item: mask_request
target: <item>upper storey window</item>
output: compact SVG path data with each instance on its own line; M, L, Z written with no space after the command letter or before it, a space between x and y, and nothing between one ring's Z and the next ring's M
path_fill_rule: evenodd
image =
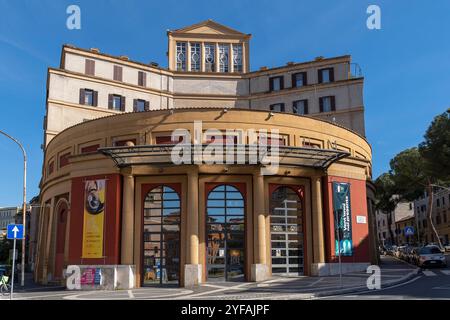
M95 62L94 60L86 59L85 62L85 74L90 75L95 75Z
M205 71L208 72L214 72L215 70L215 45L213 44L206 44L204 45L205 51Z
M93 106L97 106L98 96L98 92L90 89L80 89L79 104L82 105Z
M270 91L279 91L283 89L284 89L284 80L283 76L277 76L279 77L275 77L269 78L269 83Z
M318 82L321 83L326 83L333 82L334 80L334 69L332 68L326 68L322 69L319 69L318 72Z
M191 67L191 71L195 71L197 72L201 70L201 44L199 43L191 43L190 46L190 51Z
M242 72L243 70L243 65L242 61L243 57L242 58L243 52L242 45L240 44L234 44L233 47L233 66L234 72Z
M186 42L177 42L176 47L176 52L177 70L180 71L186 71Z
M114 64L113 75L113 80L118 81L122 81L122 77L123 71L122 67L115 65Z
M227 44L219 44L219 63L220 61L219 67L219 71L222 72L229 72L229 45Z
M292 87L295 88L296 88L308 85L307 84L307 73L305 72L299 72L301 73L296 73L292 75Z

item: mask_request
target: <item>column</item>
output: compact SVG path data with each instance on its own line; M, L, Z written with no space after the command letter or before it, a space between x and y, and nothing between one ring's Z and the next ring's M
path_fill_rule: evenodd
M232 73L234 72L234 65L233 61L234 57L233 50L233 43L230 43L229 48L230 51L229 56L229 72Z
M187 218L186 223L187 237L187 255L186 264L184 270L184 287L190 287L198 285L201 281L201 274L202 270L199 261L199 217L198 198L199 194L198 189L198 172L195 170L188 172L187 179Z
M122 222L121 245L121 264L128 265L133 265L133 254L134 248L133 244L134 230L134 205L135 187L134 176L131 174L123 174L122 206Z
M323 219L322 196L322 191L321 176L316 176L311 178L312 196L312 213L313 219L312 218L313 239L313 252L314 254L312 271L313 275L320 275L320 270L323 266L325 262L325 253L324 232Z
M55 199L53 198L52 197L50 207L48 211L48 221L45 232L46 232L46 237L44 251L43 275L43 284L47 284L48 282L48 271L49 259L51 242L53 226L53 217L54 213Z
M205 72L205 43L203 42L201 42L201 72Z
M269 275L266 257L266 238L265 207L264 180L264 176L258 172L253 174L253 184L254 222L254 254L255 260L251 272L251 281L263 281L267 279Z
M215 70L216 72L220 72L220 60L219 47L219 43L215 43Z
M187 41L186 46L186 71L191 71L191 46L189 41Z

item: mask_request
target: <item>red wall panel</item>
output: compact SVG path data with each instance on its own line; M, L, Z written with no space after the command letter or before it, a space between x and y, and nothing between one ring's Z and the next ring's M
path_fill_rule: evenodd
M69 264L120 264L120 258L121 218L120 220L121 208L121 176L118 174L111 174L109 175L100 175L80 177L72 179L71 196L70 228L69 243ZM106 179L106 197L104 235L104 258L97 259L82 259L83 216L84 214L84 196L85 180Z
M325 231L326 253L326 262L337 262L339 257L335 255L335 247L334 222L332 192L332 182L350 183L350 188L351 214L353 250L353 256L341 257L343 262L370 262L369 232L367 210L366 187L366 180L360 180L329 176L324 179L324 188L323 192L324 198L324 219ZM356 216L362 216L366 217L366 224L356 224Z

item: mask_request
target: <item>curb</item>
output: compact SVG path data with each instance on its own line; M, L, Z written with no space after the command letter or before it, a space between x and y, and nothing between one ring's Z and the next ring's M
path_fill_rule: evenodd
M366 291L377 291L377 289L371 290L366 287L368 286L357 286L359 287L354 287L343 289L333 290L321 292L316 293L311 295L311 298L326 297L326 296L341 295L349 293L354 293ZM420 267L416 269L404 276L399 279L386 282L386 284L379 290L388 288L408 281L416 277L421 271Z

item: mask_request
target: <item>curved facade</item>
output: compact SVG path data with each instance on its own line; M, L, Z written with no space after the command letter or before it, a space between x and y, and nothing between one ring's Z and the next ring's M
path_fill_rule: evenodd
M42 207L35 276L39 282L63 280L63 270L69 265L133 265L136 269L135 286L157 283L176 283L186 285L218 280L235 281L239 280L260 281L273 274L312 275L336 273L337 244L341 250L346 270L360 269L371 263L366 184L371 178L371 147L362 136L341 126L315 118L284 113L243 109L207 108L145 111L119 114L84 122L65 129L52 138L46 147L40 197ZM249 157L225 163L209 163L205 157L198 162L174 164L172 154L175 142L171 139L172 131L185 128L182 142L204 153L212 141L240 147L243 152L250 152L253 144L261 139L264 131L279 130L270 142L279 152L277 164L269 174L261 170L269 166L261 161L252 162ZM337 218L339 193L346 188L348 193L343 205L344 214ZM341 233L335 233L336 224L343 228ZM212 137L209 129L216 129L216 134ZM201 121L201 134L196 133Z

